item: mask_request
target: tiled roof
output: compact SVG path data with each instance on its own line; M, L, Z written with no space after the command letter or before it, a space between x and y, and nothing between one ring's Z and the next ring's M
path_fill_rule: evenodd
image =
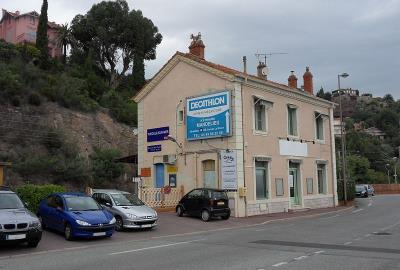
M178 55L197 62L227 74L244 78L247 78L258 82L259 83L264 84L268 86L273 86L277 88L281 89L285 91L297 93L301 92L302 94L316 99L321 101L328 102L315 96L305 91L298 89L291 88L287 85L268 80L259 77L254 75L246 74L244 72L233 69L222 65L207 61L193 54L189 53L184 53L177 51L174 56L169 59L158 72L154 75L152 79L148 80L146 84L142 88L132 99L134 100L157 76L174 58ZM327 102L331 104L335 103Z

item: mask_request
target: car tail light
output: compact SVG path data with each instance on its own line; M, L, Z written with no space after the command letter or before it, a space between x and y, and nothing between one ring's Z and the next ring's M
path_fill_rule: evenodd
M210 200L209 202L211 206L213 206L215 201L211 199Z

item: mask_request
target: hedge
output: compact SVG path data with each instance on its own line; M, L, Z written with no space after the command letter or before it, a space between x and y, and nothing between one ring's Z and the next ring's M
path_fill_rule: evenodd
M46 185L37 185L30 184L26 185L20 186L15 189L15 192L19 195L22 200L28 204L28 207L32 212L37 213L40 201L50 194L53 193L60 192L64 192L65 188L62 186L50 184Z
M355 182L351 180L347 180L347 200L350 201L354 200L355 196ZM337 184L338 200L340 201L344 201L344 186L343 181L342 179L338 179Z

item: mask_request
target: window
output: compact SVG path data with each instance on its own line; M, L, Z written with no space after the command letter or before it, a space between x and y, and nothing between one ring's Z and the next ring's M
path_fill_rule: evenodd
M268 179L267 170L268 162L264 161L255 161L256 179L256 199L258 200L267 199L268 197Z
M178 113L178 117L177 115L178 119L178 124L180 124L184 123L184 112L183 110L179 110Z
M317 164L317 168L318 184L318 193L321 194L325 194L326 192L326 165L324 164Z
M254 127L255 131L263 132L267 132L267 110L272 107L273 103L262 99L257 97L254 97Z
M316 139L319 140L324 140L324 126L323 115L320 113L316 112L315 115L315 119L316 135Z
M283 178L277 178L275 179L276 191L276 196L283 196L284 194L284 189Z
M191 199L199 198L203 196L203 191L199 189L197 189L192 191L188 194L188 198Z
M293 106L294 105L289 105L288 108L288 135L293 136L298 136L297 125L297 107Z
M55 208L57 207L56 204L55 196L49 196L47 199L47 206Z
M308 178L306 179L307 187L307 194L313 194L313 178Z

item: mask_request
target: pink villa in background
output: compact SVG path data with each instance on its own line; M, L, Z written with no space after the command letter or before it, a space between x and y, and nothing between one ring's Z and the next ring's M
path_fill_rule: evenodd
M8 42L15 44L22 44L26 43L35 44L36 42L36 34L39 21L39 14L35 11L30 12L22 14L18 11L12 12L2 9L2 17L0 21L0 38ZM57 44L57 30L60 26L54 22L48 22L48 29L47 31L49 40L49 44L48 48L50 56L55 57L62 57L62 47Z

